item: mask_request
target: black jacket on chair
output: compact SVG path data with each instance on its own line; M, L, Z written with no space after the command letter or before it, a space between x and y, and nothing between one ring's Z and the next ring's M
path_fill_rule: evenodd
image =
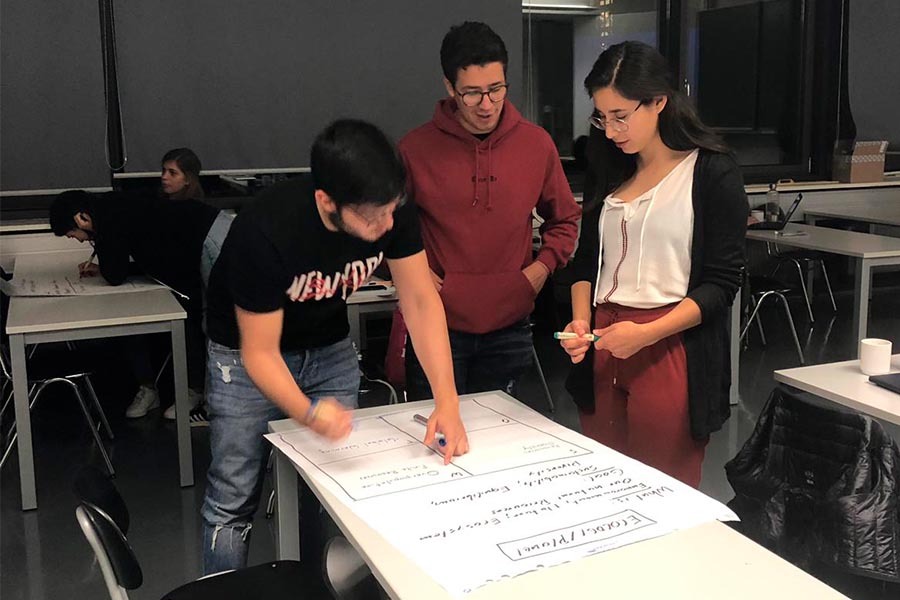
M741 530L754 540L801 566L817 563L835 567L857 574L900 582L900 450L875 419L859 414L818 407L797 399L787 390L778 388L773 391L750 437L738 454L725 466L728 479L737 494L729 504L742 520Z

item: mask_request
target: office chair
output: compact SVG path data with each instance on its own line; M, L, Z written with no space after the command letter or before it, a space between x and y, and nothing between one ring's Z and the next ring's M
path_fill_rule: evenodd
M808 312L811 323L815 321L811 304L811 300L807 292L805 272L812 278L812 268L818 266L821 270L833 310L836 312L836 304L829 278L822 254L818 252L809 250L793 250L784 252L780 251L776 244L766 242L768 256L775 260L776 264L771 274L773 278L783 265L790 263L795 267L798 275L799 284Z
M326 543L323 561L323 576L328 590L335 600L378 600L382 598L381 589L371 571L363 559L347 539L342 536L335 536Z
M143 582L143 573L138 560L125 535L129 521L128 511L124 501L109 479L95 468L85 468L77 476L74 492L80 503L76 509L77 520L98 561L111 600L128 600L128 592L139 588ZM243 600L247 598L286 599L298 599L306 587L300 563L296 561L277 561L242 569L215 574L195 580L165 594L162 600Z
M64 384L72 389L98 449L111 476L115 476L115 471L99 433L102 426L110 439L114 439L114 435L91 382L88 372L77 369L62 376L34 377L28 381L29 412L33 409L41 395L48 386L55 384ZM0 346L0 373L3 379L3 384L0 388L6 394L0 412L0 420L12 402L13 396L11 386L7 393L6 384L12 380L10 362L6 346ZM14 419L4 436L6 440L3 455L0 461L0 469L4 466L14 449L18 434ZM78 383L83 384L100 419L100 424L95 423ZM74 349L70 342L69 348Z
M756 321L762 342L765 347L766 340L761 318L759 314L760 309L767 298L780 299L783 308L801 365L805 363L804 356L799 341L789 305L785 296L790 289L771 277L753 276L747 276L745 271L744 277L745 281L744 288L749 299L749 309L750 315L743 327L740 334L740 341L744 341L751 325Z
M540 379L549 408L550 413L555 413L555 405L553 400L542 368L534 345L532 343L532 351L534 363L535 366Z

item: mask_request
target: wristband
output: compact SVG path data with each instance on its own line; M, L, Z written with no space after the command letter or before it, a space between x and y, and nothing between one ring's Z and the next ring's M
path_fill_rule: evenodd
M316 419L319 406L318 403L318 399L312 399L308 410L306 414L305 421L307 425L311 425Z

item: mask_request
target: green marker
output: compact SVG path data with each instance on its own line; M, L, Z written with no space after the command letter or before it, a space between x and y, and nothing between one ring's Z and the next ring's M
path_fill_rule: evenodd
M576 339L585 339L594 342L598 341L601 337L597 335L592 333L587 333L580 335L576 333L572 332L555 332L553 335L555 339L563 340Z

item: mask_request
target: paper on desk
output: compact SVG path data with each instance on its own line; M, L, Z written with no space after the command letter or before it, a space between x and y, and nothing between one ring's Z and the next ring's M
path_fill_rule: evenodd
M736 515L720 503L659 472L588 439L498 395L488 394L460 402L461 414L466 425L471 451L445 467L440 456L420 442L425 430L412 420L416 410L402 410L388 415L358 420L349 439L335 446L307 430L265 436L320 485L327 488L371 526L456 597L491 582L570 561L714 520L737 520Z
M78 264L87 261L90 256L89 252L55 252L18 255L16 260L13 279L2 286L5 293L11 296L60 296L97 295L141 291L166 288L167 287L142 276L132 276L125 282L117 286L111 286L100 276L80 278L78 274Z

